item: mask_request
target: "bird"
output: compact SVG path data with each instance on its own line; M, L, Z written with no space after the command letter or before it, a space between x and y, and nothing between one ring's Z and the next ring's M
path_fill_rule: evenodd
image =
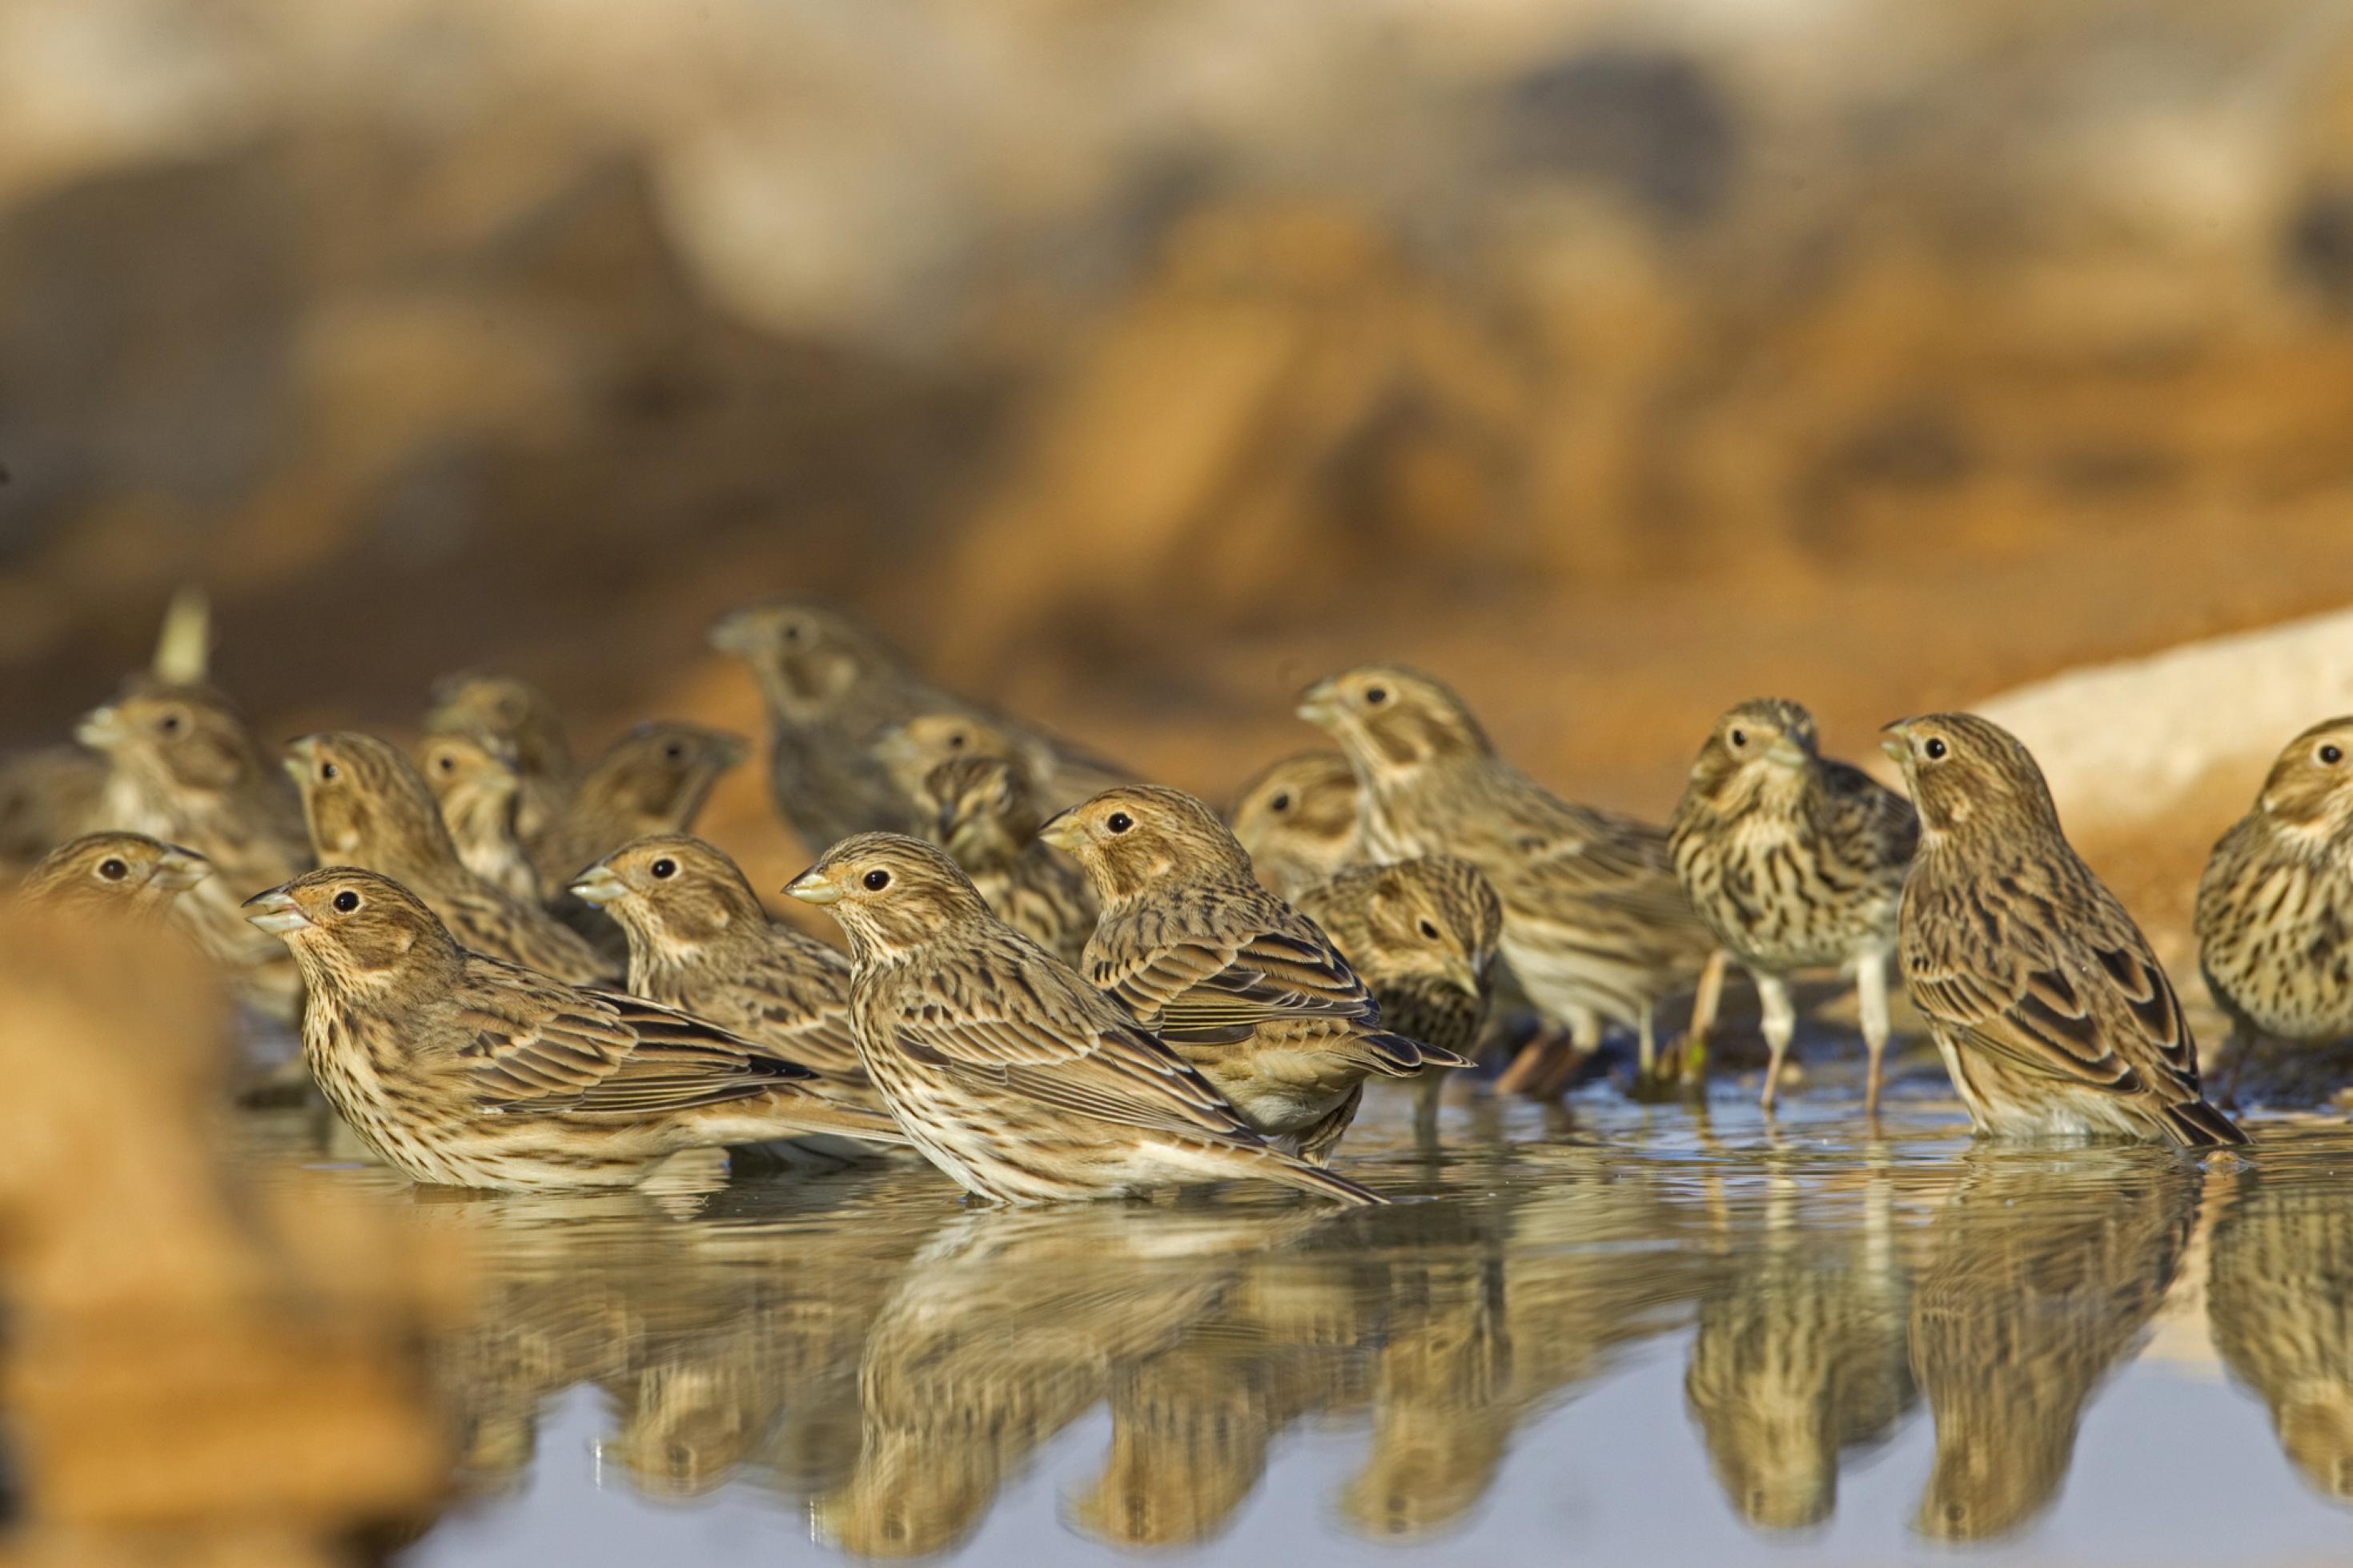
M280 945L261 941L239 916L238 900L308 869L313 863L297 795L257 752L243 718L226 696L206 685L163 683L144 677L132 680L116 700L88 713L76 730L79 742L106 757L108 771L96 826L134 832L195 850L211 864L213 873L178 902L202 948L224 967L239 998L269 1016L291 1023L301 1005L300 973Z
M1437 855L1377 867L1354 867L1292 900L1295 908L1324 931L1370 990L1386 1028L1467 1060L1473 1059L1492 998L1492 971L1504 921L1502 906L1487 879L1465 860ZM1435 1069L1422 1074L1416 1085L1416 1131L1426 1139L1434 1131L1444 1076Z
M2132 918L2068 844L2042 773L2023 744L2003 729L1977 715L1939 712L1887 725L1883 747L1900 765L1921 819L1921 840L1902 897L1900 955L1909 996L1928 1022L1952 1080L1979 1135L2009 1138L2105 1134L2195 1148L2245 1142L2244 1133L2202 1099L2194 1038L2168 979Z
M2353 1220L2340 1200L2328 1141L2315 1140L2303 1163L2243 1173L2233 1182L2211 1229L2205 1300L2214 1345L2232 1380L2262 1398L2283 1451L2308 1483L2338 1503L2353 1502Z
M572 892L611 917L627 935L630 957L627 985L632 994L691 1013L818 1072L826 1092L857 1104L880 1105L860 1061L849 1015L850 963L839 951L771 920L739 868L720 849L690 835L671 834L638 837L589 867L572 885Z
M1288 900L1365 860L1358 826L1358 784L1346 756L1331 751L1297 753L1271 764L1241 787L1228 817L1231 831L1250 856L1258 878L1274 893Z
M2253 807L2217 843L2199 885L2193 922L2208 988L2232 1021L2229 1074L2234 1080L2259 1043L2269 1039L2312 1047L2353 1039L2353 715L2316 723L2292 741L2274 762Z
M1670 825L1670 846L1676 875L1699 916L1757 985L1769 1055L1761 1102L1771 1109L1796 1022L1788 979L1798 970L1834 967L1854 978L1868 1058L1866 1109L1879 1109L1889 1027L1888 968L1896 948L1903 885L1918 839L1918 818L1910 802L1847 763L1822 758L1811 712L1792 700L1759 698L1736 706L1718 719L1697 756Z
M1566 1027L1580 1055L1598 1047L1606 1022L1630 1026L1639 1033L1641 1076L1648 1081L1655 1072L1653 1014L1659 1001L1696 979L1716 944L1676 880L1665 831L1648 823L1561 800L1502 759L1461 699L1434 678L1394 667L1366 666L1320 681L1303 694L1300 715L1337 739L1357 775L1365 849L1375 862L1447 853L1471 862L1490 879L1505 910L1501 949L1514 978L1546 1021ZM1520 1079L1524 1064L1516 1062L1505 1083Z
M685 1013L615 991L573 985L462 947L426 902L386 875L332 865L248 900L248 920L290 946L311 990L302 1026L303 1054L328 1100L372 1152L420 1184L512 1190L635 1185L669 1156L682 1151L828 1132L888 1143L899 1139L887 1120L815 1092L809 1069Z
M526 844L535 842L558 822L575 783L575 766L567 732L559 711L544 692L520 679L480 671L462 671L444 677L433 686L424 728L428 734L489 734L511 744L520 777L516 832Z
M1085 870L1103 910L1085 950L1080 971L1204 1074L1260 1132L1323 1164L1357 1112L1367 1077L1413 1078L1428 1068L1468 1067L1466 1057L1384 1028L1378 1004L1321 928L1257 882L1248 855L1210 809L1197 798L1160 785L1114 788L1058 816L1040 831L1044 842L1070 852Z
M532 848L542 887L560 889L588 865L631 839L659 833L690 831L719 778L745 758L745 743L734 734L680 722L660 721L638 725L604 752L582 773L561 816Z
M876 749L889 728L926 714L959 714L992 727L1010 741L1029 765L1041 800L1084 799L1090 782L1118 771L1041 730L1003 717L926 683L870 628L842 611L807 602L785 601L738 610L712 625L711 645L744 660L761 687L771 725L770 776L775 805L788 826L813 849L865 830L907 831L914 826L913 807Z
M541 883L517 828L522 781L512 742L485 731L474 733L445 732L427 736L419 747L417 761L460 858L467 868L514 898L536 903L542 901Z
M127 914L142 918L159 915L173 904L177 894L199 884L212 873L209 862L196 852L136 833L108 831L82 836L53 850L37 865L16 891L27 901L78 912Z
M861 1059L916 1149L973 1194L1013 1205L1111 1196L1242 1177L1270 1180L1349 1205L1381 1205L1379 1195L1277 1149L1256 1132L1207 1079L1114 1002L992 914L970 881L938 847L904 836L865 834L838 843L785 889L792 896L831 911L849 939L853 962L852 1008Z
M396 879L428 906L467 950L536 970L559 981L586 984L617 978L618 967L599 955L588 942L538 906L505 892L463 865L422 776L394 746L365 734L339 731L300 737L287 747L286 769L298 783L320 863L367 868Z
M927 837L948 851L997 916L1065 963L1077 967L1100 914L1095 898L1077 866L1036 837L1041 823L1022 763L1014 759L964 754L941 763L923 779L916 800L928 815Z
M898 787L921 811L923 782L942 763L965 757L999 758L1018 763L1047 815L1134 779L1124 770L1053 742L1023 736L1007 722L981 715L966 703L954 708L921 712L885 728L874 742L874 752ZM1040 786L1041 773L1053 787Z
M0 758L0 880L13 880L28 871L51 851L87 830L98 810L109 772L105 758L87 747L70 743L34 748Z

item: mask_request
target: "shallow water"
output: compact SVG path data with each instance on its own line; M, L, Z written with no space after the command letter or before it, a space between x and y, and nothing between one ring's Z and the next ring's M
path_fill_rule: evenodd
M2119 1148L1999 1149L1972 1143L1949 1101L1901 1095L1874 1131L1840 1094L1793 1101L1774 1125L1725 1092L1708 1108L1634 1106L1599 1091L1562 1119L1524 1105L1450 1110L1440 1153L1414 1150L1401 1098L1374 1102L1342 1165L1413 1204L1347 1214L1237 1188L1211 1200L1018 1213L974 1209L921 1168L769 1176L589 1198L408 1195L379 1170L322 1161L301 1116L256 1123L274 1179L383 1187L423 1226L468 1233L490 1278L475 1321L433 1351L463 1436L459 1501L407 1554L422 1565L833 1563L849 1556L950 1555L973 1565L1275 1553L1288 1564L1383 1561L1862 1563L1955 1554L1992 1562L2341 1562L2353 1536L2353 1131L2338 1121L2260 1122L2247 1158Z

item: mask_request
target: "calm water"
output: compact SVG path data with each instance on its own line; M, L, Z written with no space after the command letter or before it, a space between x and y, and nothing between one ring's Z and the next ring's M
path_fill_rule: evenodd
M420 1568L532 1563L792 1563L923 1555L1035 1565L1271 1552L1283 1562L1875 1563L1932 1556L2041 1563L2344 1562L2353 1535L2353 1133L2339 1121L2259 1122L2254 1153L2197 1163L2161 1151L1980 1148L1945 1100L1899 1097L1875 1131L1828 1093L1767 1125L1746 1104L1644 1108L1599 1094L1564 1121L1530 1107L1450 1110L1441 1154L1413 1150L1401 1099L1374 1104L1345 1168L1417 1204L1348 1215L1238 1190L1213 1201L1018 1213L972 1210L926 1170L884 1169L584 1199L407 1196L380 1172L306 1156L301 1118L266 1126L278 1179L384 1186L425 1226L471 1233L491 1276L478 1321L435 1350L463 1436L462 1500L409 1554Z

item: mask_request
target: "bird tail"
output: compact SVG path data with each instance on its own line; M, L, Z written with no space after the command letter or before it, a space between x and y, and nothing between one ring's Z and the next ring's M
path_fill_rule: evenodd
M2164 1107L2158 1119L2164 1132L2177 1145L2188 1148L2201 1148L2248 1143L2248 1136L2222 1112L2200 1099L2177 1102Z
M887 1114L828 1099L797 1082L778 1082L759 1097L712 1105L705 1113L704 1130L713 1142L750 1144L816 1135L837 1135L872 1144L903 1145L910 1141L893 1119Z
M1310 1194L1353 1206L1377 1206L1389 1205L1389 1199L1355 1183L1291 1155L1271 1152L1257 1173Z
M1386 1030L1377 1030L1352 1037L1350 1056L1366 1069L1389 1078L1412 1078L1428 1068L1463 1068L1475 1064L1458 1053Z

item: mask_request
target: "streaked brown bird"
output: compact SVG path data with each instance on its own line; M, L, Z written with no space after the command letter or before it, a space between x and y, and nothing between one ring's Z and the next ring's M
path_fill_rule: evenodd
M527 844L535 842L559 821L575 783L575 766L567 733L559 711L544 692L518 678L468 670L448 676L434 684L424 726L428 734L489 734L512 745L520 781L517 818L517 834Z
M633 840L588 868L571 887L575 895L606 911L627 934L630 954L629 992L693 1014L818 1072L825 1091L853 1103L878 1103L860 1058L848 1009L851 964L840 952L771 920L736 864L715 847L688 835L661 835Z
M1356 1205L1385 1202L1375 1194L1279 1150L1260 1136L1204 1077L1077 974L993 916L971 882L938 847L898 835L860 835L835 846L786 890L832 911L849 938L854 964L852 1005L861 1058L903 1130L921 1152L970 1192L1001 1203L1028 1204L1112 1196L1190 1184L1259 1177Z
M1358 827L1358 784L1348 759L1337 752L1299 753L1275 762L1241 787L1229 817L1232 832L1250 855L1258 878L1277 895L1291 900L1307 889L1325 882L1366 858Z
M301 737L288 746L287 769L298 783L320 861L324 864L362 868L395 879L427 906L465 949L577 984L617 979L618 971L578 935L538 906L508 894L464 866L422 776L395 747L372 736L343 731Z
M1888 968L1896 946L1903 885L1919 834L1912 804L1850 765L1820 756L1813 715L1792 700L1761 698L1736 706L1718 720L1696 759L1669 828L1675 871L1694 908L1732 957L1749 972L1758 990L1769 1056L1762 1099L1771 1108L1796 1024L1788 981L1799 971L1834 967L1855 981L1868 1058L1867 1109L1878 1110L1889 1027Z
M1468 862L1450 857L1427 857L1385 866L1353 868L1296 897L1295 907L1326 933L1377 1001L1384 1027L1467 1060L1473 1059L1492 998L1492 972L1504 918L1500 901L1484 876ZM1444 1076L1436 1068L1424 1073L1416 1085L1416 1131L1426 1138L1434 1132Z
M2217 843L2199 887L2194 918L2209 989L2233 1020L2229 1072L2232 1077L2263 1040L2310 1047L2353 1039L2353 717L2338 717L2313 726L2292 741L2275 761L2253 808Z
M1427 1068L1468 1066L1466 1057L1384 1028L1378 1005L1324 931L1256 881L1248 855L1207 805L1174 789L1134 784L1107 792L1053 818L1040 833L1047 843L1071 852L1085 870L1103 910L1080 970L1207 1077L1256 1130L1323 1164L1357 1112L1367 1077L1413 1078Z
M551 891L564 888L591 863L633 839L660 833L689 832L722 775L745 759L746 748L740 736L681 722L656 721L638 725L606 750L583 772L558 823L532 848L541 885Z
M869 627L840 611L808 603L785 602L740 610L715 623L709 635L712 646L744 659L760 685L771 721L771 787L777 811L805 844L818 848L853 833L873 830L903 832L915 825L913 805L877 751L889 728L925 715L963 715L1008 737L1029 764L1041 801L1082 799L1092 782L1120 772L1053 736L964 700L925 682Z
M436 800L461 861L471 870L516 899L542 902L539 877L522 842L518 826L522 780L512 742L487 732L429 734L418 749L418 765Z
M0 882L22 876L53 849L88 830L100 807L109 771L105 758L87 747L69 743L12 753L0 761Z
M921 811L924 780L942 763L964 758L999 759L1016 763L1045 813L1058 811L1132 779L1124 771L1046 738L1023 733L1008 721L981 715L972 705L959 703L957 707L918 713L883 730L873 743L875 752L896 785ZM1050 792L1039 784L1041 762L1044 778L1053 781Z
M916 802L928 815L927 836L944 848L976 886L994 914L1067 963L1078 966L1099 914L1095 897L1076 865L1038 838L1040 818L1021 763L1012 759L966 755L940 763L923 781Z
M369 1149L420 1183L510 1190L633 1185L670 1155L687 1149L752 1143L818 1132L893 1143L899 1137L884 1119L816 1093L810 1070L702 1020L638 997L573 985L461 948L427 904L391 879L351 867L328 867L249 900L248 919L290 945L311 989L303 1023L303 1055L328 1100Z
M1631 1026L1640 1037L1641 1073L1648 1079L1654 1070L1653 1012L1661 999L1694 981L1716 945L1676 880L1665 830L1628 817L1562 801L1502 759L1461 698L1430 677L1396 668L1366 666L1319 682L1304 694L1299 713L1339 740L1361 784L1360 818L1366 851L1377 862L1450 853L1474 864L1493 884L1506 912L1501 949L1522 990L1548 1020L1567 1028L1580 1053L1598 1047L1605 1023Z
M1922 837L1903 897L1900 954L1910 997L1929 1023L1956 1089L1979 1133L1991 1136L2109 1135L2194 1147L2245 1142L2240 1129L2202 1100L2194 1040L2169 981L2132 919L2068 844L2042 774L2024 746L2001 728L1971 714L1934 714L1887 725L1884 750L1900 763L1921 818Z
M209 863L200 854L141 834L110 831L83 836L56 848L29 873L16 891L26 900L76 912L121 913L138 918L157 917L172 905L177 894L200 883L212 873Z
M119 699L89 713L77 730L78 739L108 759L109 773L100 808L104 826L187 847L209 860L214 872L178 902L206 952L224 965L239 997L271 1016L291 1022L301 1004L300 974L279 945L263 942L242 920L237 903L255 891L280 883L313 864L298 799L284 779L257 752L244 720L226 697L207 687L134 680Z

